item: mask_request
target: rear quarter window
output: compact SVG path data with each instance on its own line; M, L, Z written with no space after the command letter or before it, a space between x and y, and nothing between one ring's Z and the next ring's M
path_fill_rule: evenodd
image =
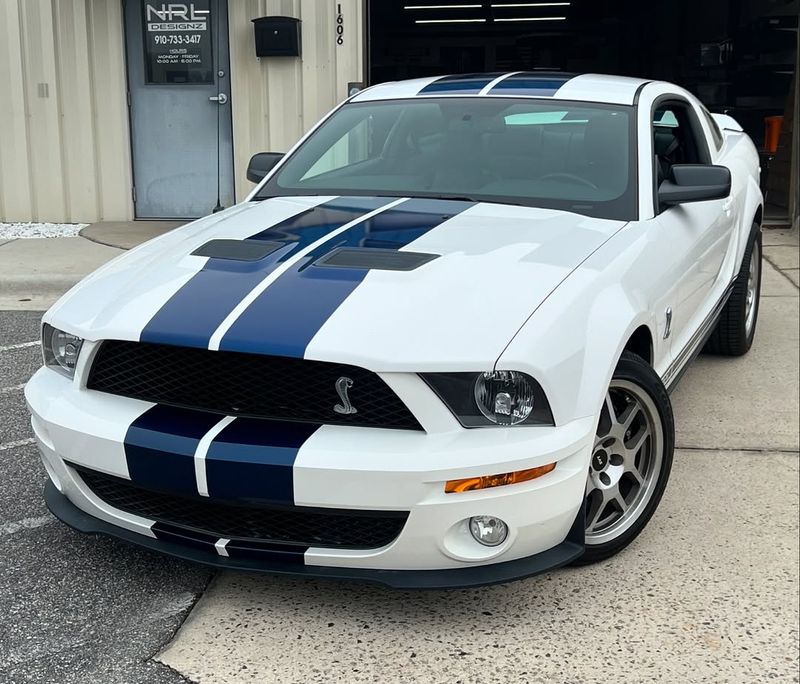
M704 106L701 109L710 129L714 144L717 150L720 150L723 144L724 139L718 125L708 110Z

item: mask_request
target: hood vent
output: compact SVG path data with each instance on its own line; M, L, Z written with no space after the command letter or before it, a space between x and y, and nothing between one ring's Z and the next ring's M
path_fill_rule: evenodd
M315 266L344 268L385 270L396 271L411 271L439 257L441 255L379 248L352 248L342 247L333 250L316 261Z
M192 255L223 259L243 261L256 261L263 258L284 246L284 243L247 239L242 240L228 239L214 239L204 244L191 253Z

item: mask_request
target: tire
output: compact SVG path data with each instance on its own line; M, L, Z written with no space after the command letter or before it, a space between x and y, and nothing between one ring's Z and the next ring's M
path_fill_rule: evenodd
M669 396L660 378L643 358L624 351L615 371L598 421L597 434L587 480L585 551L573 564L583 565L600 561L613 556L631 543L643 530L658 506L668 482L672 464L674 444L674 420Z
M739 272L734 283L732 294L721 312L720 317L705 346L703 352L728 356L742 356L751 348L755 333L759 310L761 282L762 234L759 225L754 223L747 247L745 251ZM752 304L748 303L752 295Z

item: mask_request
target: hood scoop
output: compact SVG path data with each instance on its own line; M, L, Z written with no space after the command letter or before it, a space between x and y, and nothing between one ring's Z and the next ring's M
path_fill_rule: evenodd
M284 243L247 239L242 240L228 239L215 239L207 242L193 251L192 255L223 259L242 261L255 261L260 260L284 246Z
M411 271L439 257L441 255L380 248L353 248L341 247L333 250L314 262L314 266L327 267L400 271Z

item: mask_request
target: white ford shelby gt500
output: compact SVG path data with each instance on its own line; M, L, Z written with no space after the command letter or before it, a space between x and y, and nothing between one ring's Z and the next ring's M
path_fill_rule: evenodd
M668 391L700 348L727 356L745 354L753 339L759 304L762 200L756 149L733 118L710 114L691 94L671 84L608 76L518 73L430 78L375 86L355 95L331 113L287 155L255 155L247 174L258 186L244 202L159 237L110 262L70 291L43 316L44 365L25 387L33 428L50 479L45 494L51 512L78 530L114 536L165 553L221 567L371 580L395 586L465 586L515 579L562 565L602 560L626 546L641 532L662 498L672 463L674 428Z

